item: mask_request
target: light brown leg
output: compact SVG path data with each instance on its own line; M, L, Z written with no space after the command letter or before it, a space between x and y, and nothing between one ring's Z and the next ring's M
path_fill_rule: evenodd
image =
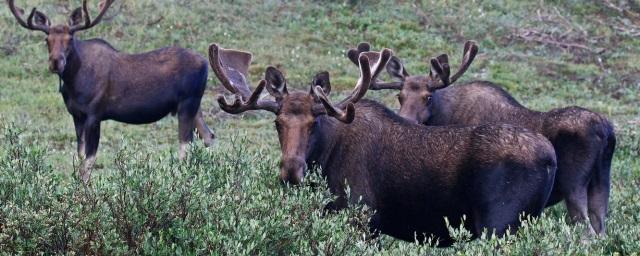
M95 163L96 157L97 156L93 155L83 160L82 163L80 171L80 177L84 183L84 184L88 184L90 180L91 172L92 169Z
M182 160L186 157L187 146L190 144L187 142L180 142L179 149L179 159Z
M214 141L215 137L214 133L210 130L210 128L206 125L202 112L199 110L195 118L195 123L196 129L200 138L202 138L206 147L208 147L212 145Z

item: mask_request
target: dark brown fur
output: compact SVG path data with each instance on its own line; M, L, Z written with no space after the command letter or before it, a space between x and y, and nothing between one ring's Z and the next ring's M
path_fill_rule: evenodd
M458 86L446 87L434 87L435 80L448 76L440 73L435 78L433 74L421 76L410 76L398 58L393 58L387 66L388 72L401 81L390 83L379 83L373 86L383 85L382 89L400 89L398 96L401 107L398 114L412 122L430 125L477 125L485 123L505 123L527 128L542 134L554 144L558 162L558 170L552 195L547 205L553 205L564 199L571 219L575 221L590 221L591 230L598 234L605 234L605 223L610 187L610 167L616 141L613 127L609 121L601 115L579 107L572 107L556 109L546 112L540 112L527 109L520 104L507 92L490 82L480 81ZM368 44L361 44L358 50L350 50L351 54L370 50Z
M19 23L27 28L40 30L46 33L51 72L56 73L64 83L60 91L68 111L72 115L77 137L79 155L83 158L81 178L88 183L91 168L97 151L100 135L100 122L104 120L113 120L133 124L144 124L154 122L171 113L178 115L179 122L180 156L183 157L186 143L192 141L193 131L196 127L207 145L213 141L213 134L206 125L199 109L201 99L205 90L208 71L206 59L193 51L176 47L165 48L146 53L130 55L119 52L102 39L78 40L74 33L91 27L98 23L112 1L105 2L101 12L93 22L84 19L88 11L84 0L83 9L78 8L72 14L68 25L58 25L50 27L47 17L34 10L35 25L30 17L26 23L20 18L20 11L14 12ZM19 10L13 6L13 1L7 0L12 10Z
M610 187L610 168L616 141L615 133L612 125L604 116L579 107L569 107L556 109L546 112L532 111L521 105L500 87L484 80L438 90L433 96L433 102L428 108L429 116L426 125L449 125L453 124L472 125L490 122L507 123L527 128L542 134L553 143L558 161L558 170L553 191L547 206L551 206L565 199L565 201L571 221L590 222L592 230L598 234L606 234L605 221L607 213Z
M365 204L377 210L370 223L371 229L408 241L421 240L432 235L441 240L440 246L452 243L445 225L445 216L454 227L459 225L463 214L468 218L464 225L477 237L485 228L501 236L510 227L514 232L519 225L519 215L523 213L538 216L547 202L556 168L555 155L551 144L541 135L509 125L484 125L472 127L429 127L410 123L376 102L363 100L354 105L337 104L336 108L355 113L352 119L342 119L325 115L333 112L327 104L326 95L331 92L327 73L320 73L315 78L310 92L298 91L288 92L285 78L278 70L270 68L252 95L237 95L233 106L220 97L219 102L223 110L234 114L253 109L263 109L276 113L276 126L281 144L282 158L280 180L296 184L303 181L305 166L318 165L327 179L331 192L339 197L326 207L337 211L347 206L348 202ZM219 60L220 51L216 45L211 45L210 61L224 85L229 79L226 73L238 69ZM265 86L276 100L270 103L258 101L258 97ZM367 83L361 83L348 99L368 88ZM366 56L358 57L361 70L365 68ZM247 86L247 84L229 84L225 86ZM373 68L372 76L376 77L378 68ZM349 198L345 192L348 185L351 192ZM360 81L372 81L362 77ZM318 107L327 109L319 112Z
M443 217L447 217L453 226L458 226L463 214L467 217L466 227L477 237L485 228L494 229L497 235L503 235L509 225L514 232L519 225L518 215L522 213L538 216L544 207L551 189L556 163L553 149L546 139L527 130L507 125L485 125L474 127L428 127L407 122L378 103L362 100L356 107L356 116L353 123L346 125L320 116L309 140L316 142L307 158L307 162L320 165L333 193L339 197L331 206L337 209L347 206L347 201L356 202L361 196L363 202L377 211L372 220L372 228L405 240L424 239L422 234L433 235L441 239L442 245L448 245L450 241ZM351 198L345 198L345 180L351 190Z

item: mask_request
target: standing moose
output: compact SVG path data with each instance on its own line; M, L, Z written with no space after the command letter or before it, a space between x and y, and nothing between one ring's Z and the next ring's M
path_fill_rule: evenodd
M200 103L206 86L208 71L206 59L193 51L176 47L169 47L146 53L132 55L121 53L101 39L80 40L76 38L76 32L88 29L98 24L113 2L109 0L101 2L100 14L91 20L85 0L82 6L73 11L67 24L51 26L47 16L33 8L26 21L21 17L23 11L15 6L13 0L7 0L10 9L20 25L28 29L41 31L48 35L46 39L49 53L49 70L58 75L64 84L60 90L68 111L72 115L77 137L77 150L83 161L80 171L80 176L85 183L89 181L91 168L94 163L100 136L100 121L111 120L133 124L145 124L157 121L170 113L178 115L179 122L180 158L184 157L187 143L192 142L195 127L207 146L213 142L214 135L206 125L200 109Z
M449 67L446 55L442 55L432 61L432 72L427 76L410 76L398 58L391 59L387 66L388 73L400 81L394 82L374 82L370 89L376 90L385 89L399 90L400 115L413 122L431 125L476 125L489 122L510 124L527 128L542 134L551 141L554 146L558 162L558 169L548 207L564 200L571 220L575 222L587 222L591 233L604 234L610 187L610 168L616 141L613 125L604 117L581 107L558 108L547 112L532 111L523 106L501 87L486 81L476 81L461 85L449 87L469 66L477 52L477 46L469 41L465 46L462 66L454 77L449 80ZM355 63L353 56L363 53L374 57L381 53L370 51L370 45L362 42L357 48L348 51L348 58ZM444 83L437 83L440 78Z
M445 224L445 216L457 227L465 214L467 218L466 226L476 237L486 229L500 235L519 226L519 215L523 213L535 216L540 214L549 196L556 168L555 155L551 144L541 135L509 125L484 125L472 127L429 127L408 122L378 103L362 99L374 78L381 72L392 53L384 49L381 55L369 58L363 53L358 58L361 76L352 94L337 104L332 104L327 97L331 90L329 74L323 71L314 77L310 91L289 91L285 77L275 67L268 67L263 79L252 93L248 85L247 72L251 57L251 53L223 49L212 43L209 50L209 60L216 75L226 89L235 94L236 100L230 105L222 95L217 99L223 111L236 114L251 110L265 110L276 114L275 124L281 146L280 181L296 184L302 183L307 165L319 165L332 193L338 198L328 205L328 209L338 210L359 201L377 210L370 222L370 229L409 241L422 240L432 235L442 240L440 245L448 245L452 242ZM260 95L265 87L274 100L261 99ZM350 188L350 197L346 194L347 183Z

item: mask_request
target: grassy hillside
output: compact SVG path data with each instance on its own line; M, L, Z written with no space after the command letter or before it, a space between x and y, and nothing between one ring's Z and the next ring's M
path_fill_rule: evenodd
M322 216L322 208L332 198L321 177L312 176L303 188L283 188L276 179L280 153L271 113L250 113L240 117L222 114L213 99L222 91L212 73L203 104L207 123L215 130L218 140L212 148L205 149L197 140L187 161L177 162L177 120L171 116L151 125L134 126L108 121L103 123L101 142L91 188L82 187L74 176L78 164L73 126L58 90L58 78L48 72L44 34L20 28L3 2L0 12L0 254L73 251L94 254L167 253L201 254L211 250L219 254L386 254L390 255L459 254L627 254L640 252L640 133L640 4L639 0L583 1L525 1L503 0L477 1L282 1L126 0L116 2L101 25L77 35L83 39L102 37L123 52L138 53L170 45L192 48L205 55L207 46L214 41L223 47L249 50L255 55L250 75L255 84L268 65L279 65L285 70L291 86L305 90L316 71L329 70L334 90L349 91L358 79L357 68L344 57L345 50L364 40L376 48L389 47L405 61L411 74L427 73L427 58L448 52L454 64L459 62L465 40L477 40L481 53L462 80L486 79L502 84L523 104L538 111L577 104L607 115L614 122L619 141L612 167L612 186L607 237L593 240L582 236L582 227L566 225L564 205L548 208L541 219L528 221L518 234L501 239L488 237L467 243L465 231L451 227L461 242L450 248L439 249L402 242L386 236L369 240L365 226L370 211L357 206L338 214ZM36 6L56 23L65 21L70 10L80 5L80 1L23 0L16 4L26 9ZM394 92L369 92L367 97L378 99L397 109ZM97 1L89 1L95 12Z

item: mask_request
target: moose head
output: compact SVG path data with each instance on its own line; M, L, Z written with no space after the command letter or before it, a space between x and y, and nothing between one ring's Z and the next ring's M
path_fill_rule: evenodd
M74 10L69 17L68 24L60 24L51 26L51 22L45 14L33 8L26 21L22 17L24 11L14 5L14 0L7 0L10 9L19 24L23 27L31 30L35 30L43 32L47 35L46 40L49 53L49 70L53 73L61 75L63 73L74 42L74 34L79 31L88 29L99 23L113 2L113 0L108 0L100 2L100 14L93 20L90 19L86 0L83 1L83 6Z
M252 93L249 87L247 72L251 59L251 53L220 48L217 44L212 44L209 49L210 63L214 72L225 88L235 95L235 101L229 104L222 95L218 99L218 103L223 111L233 114L237 114L250 110L265 110L276 114L275 124L281 147L280 180L286 183L297 184L302 183L306 166L306 160L312 151L316 149L314 142L317 138L316 129L321 123L320 116L330 116L344 123L351 123L355 116L355 104L365 95L370 86L372 79L380 73L392 55L390 50L384 48L375 64L370 65L370 60L365 53L361 55L357 59L360 70L360 77L352 93L343 100L336 104L332 103L328 97L331 91L329 72L320 72L313 78L309 91L289 91L286 78L281 71L271 66L266 69L265 76ZM260 95L265 88L274 100L261 99Z
M457 73L450 77L450 69L448 59L448 55L444 54L430 60L431 69L428 75L410 75L399 58L393 56L389 61L386 67L388 74L397 80L393 82L383 82L378 80L374 76L370 89L375 90L382 90L386 89L399 90L398 99L401 106L398 114L408 120L420 123L426 123L430 116L429 107L433 93L452 84L460 78L466 71L474 59L478 51L476 43L472 41L467 41L464 46L463 61ZM377 58L380 54L380 52L371 51L371 46L367 43L360 43L357 48L348 50L347 56L353 63L357 64L357 56L364 54L370 58Z

